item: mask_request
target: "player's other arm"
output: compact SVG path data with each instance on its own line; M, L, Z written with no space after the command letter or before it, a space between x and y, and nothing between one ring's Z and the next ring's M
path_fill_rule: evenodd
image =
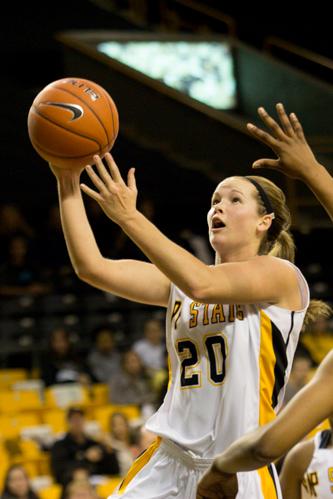
M333 400L332 396L333 378L333 349L326 357L318 369L315 375L307 386L302 389L281 412L274 421L246 435L235 442L215 460L216 467L226 473L235 473L239 471L250 471L266 465L274 461L283 455L320 423L333 413Z
M311 441L302 442L298 444L290 451L285 459L280 475L280 479L282 494L284 499L301 499L301 486L304 475L312 459L314 448L314 443L312 439Z
M134 301L161 306L167 306L170 287L170 282L155 266L149 263L131 260L108 260L102 256L98 247L92 230L87 217L80 189L80 172L67 171L51 166L57 178L59 201L62 226L69 255L74 269L79 278L93 286Z

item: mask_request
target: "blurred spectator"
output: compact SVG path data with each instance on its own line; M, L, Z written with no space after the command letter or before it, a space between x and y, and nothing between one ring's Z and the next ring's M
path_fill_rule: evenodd
M319 365L328 352L333 348L333 332L330 330L329 321L327 318L319 318L311 325L311 329L303 334L301 337L301 341L302 345L306 348L315 364Z
M69 483L81 481L89 482L90 478L90 470L88 466L81 463L80 463L73 465L70 470L67 471L64 477L62 484L63 485L62 490L61 499L65 499L66 489Z
M116 450L120 468L120 473L123 477L126 474L133 462L135 450L133 447L133 436L130 428L128 419L124 413L112 413L110 420L110 433L103 436L103 443L109 448Z
M16 235L9 241L8 248L8 253L6 261L0 268L0 292L2 295L13 296L25 294L44 294L51 291L51 286L43 281L41 270L33 260L29 247L29 240L24 236Z
M130 350L123 354L120 372L110 380L110 399L113 404L132 404L139 405L140 407L153 402L153 394L150 385L139 356L136 352Z
M286 388L284 400L284 404L287 404L296 393L307 384L311 377L312 361L308 353L304 351L299 349L296 353L294 358L290 375Z
M23 235L29 238L34 238L34 230L23 216L22 212L18 206L11 204L5 204L0 207L0 217L1 221L0 230L0 238L1 244L6 245L13 236L19 235Z
M88 384L95 380L88 367L80 358L78 354L74 349L70 341L69 333L64 328L59 328L52 331L50 338L49 349L47 353L44 353L40 361L40 375L46 386L57 384L68 383L72 382L77 383Z
M84 480L74 480L68 484L65 488L62 498L65 499L98 499L97 493L93 487L88 481Z
M90 369L97 381L104 383L108 383L111 379L120 369L120 354L115 348L113 332L108 326L97 328L95 339L95 344L94 348L88 357L87 361Z
M165 346L164 337L164 330L160 321L160 320L151 318L145 321L143 328L144 337L133 344L133 349L139 356L144 366L148 370L157 371L164 367Z
M4 482L4 487L2 492L1 499L38 499L38 495L31 489L28 476L23 466L19 465L12 465L8 470Z
M85 432L85 418L83 410L76 408L71 408L68 412L68 431L64 437L55 443L51 449L51 467L58 483L65 484L68 473L79 467L77 466L88 468L90 475L119 475L119 465L116 453L112 450L108 449L102 444L91 438Z

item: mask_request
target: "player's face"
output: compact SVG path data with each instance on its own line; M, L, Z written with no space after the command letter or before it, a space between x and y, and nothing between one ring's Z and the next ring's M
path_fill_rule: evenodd
M257 232L257 228L260 217L258 213L258 204L256 198L256 189L249 181L240 177L231 177L222 181L217 187L212 196L211 207L208 213L209 240L212 246L220 256L231 251L242 251L242 248L246 248L250 245L254 247L259 246L259 235Z

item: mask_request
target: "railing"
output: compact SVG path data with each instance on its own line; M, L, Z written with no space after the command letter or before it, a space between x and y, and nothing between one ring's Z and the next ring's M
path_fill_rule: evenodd
M303 47L294 44L275 36L270 36L265 39L263 49L271 54L291 63L295 66L327 81L332 82L333 74L333 60L325 56L321 55Z

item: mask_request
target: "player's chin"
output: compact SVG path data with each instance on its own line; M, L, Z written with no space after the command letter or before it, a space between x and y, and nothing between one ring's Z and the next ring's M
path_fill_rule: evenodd
M221 246L224 242L224 238L225 239L221 233L217 231L216 232L212 231L210 231L209 236L209 240L212 247L215 251L218 251Z

